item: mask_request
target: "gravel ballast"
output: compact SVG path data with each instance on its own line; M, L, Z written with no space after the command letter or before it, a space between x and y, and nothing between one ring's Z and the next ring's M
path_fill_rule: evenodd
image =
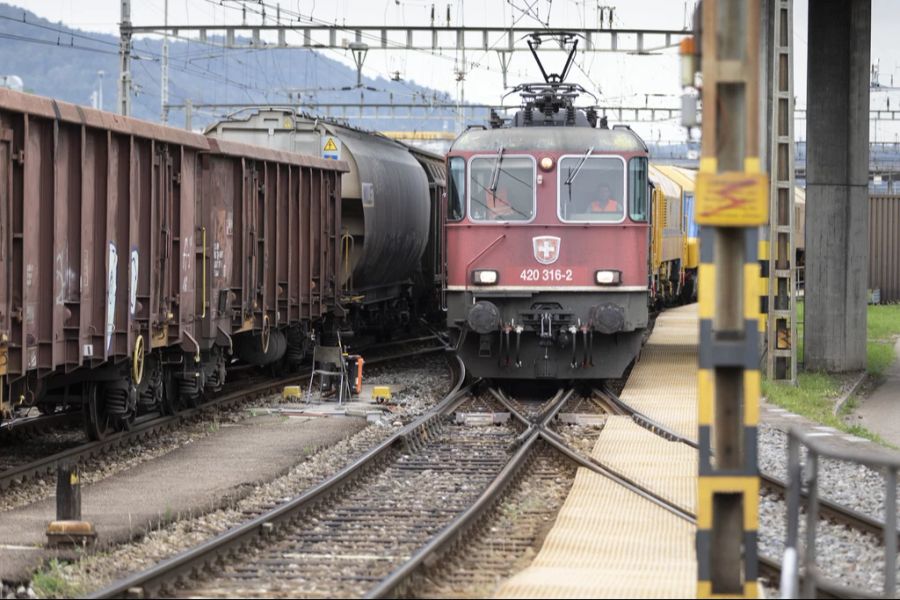
M816 557L820 572L836 583L880 593L883 584L884 548L875 536L857 531L836 523L820 519L816 532ZM855 463L825 459L819 462L819 496L882 521L884 518L884 481L880 473ZM763 489L760 500L759 553L780 560L785 549L787 507L785 500L779 495ZM787 453L788 437L785 432L767 425L759 425L759 470L787 481ZM800 544L805 539L805 513L801 515Z
M398 369L396 365L375 367L368 371L366 382L391 385L396 389L394 412L374 422L356 434L330 447L324 448L308 457L297 457L302 461L283 476L269 483L255 486L253 490L232 506L169 524L134 541L109 550L101 555L88 555L73 564L65 564L56 569L57 576L65 580L70 589L88 591L102 587L113 580L135 571L143 569L232 527L295 496L312 485L331 475L438 401L450 387L445 358L438 355L417 359L407 359L407 365Z

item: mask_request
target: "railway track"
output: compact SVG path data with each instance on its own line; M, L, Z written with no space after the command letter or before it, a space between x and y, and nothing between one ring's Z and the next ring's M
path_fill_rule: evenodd
M202 545L103 589L91 597L114 597L129 593L155 596L165 592L177 595L271 595L296 593L298 586L311 595L363 595L367 597L390 597L404 594L414 579L435 564L486 517L543 446L557 450L564 458L612 479L637 494L690 521L692 516L636 483L567 445L549 425L574 394L574 390L561 391L526 413L503 392L490 388L487 393L519 423L518 435L508 426L486 428L492 441L486 444L475 428L449 426L447 416L466 403L471 386L448 396L435 408L332 477L294 499ZM457 477L454 489L435 484L408 489L401 483L409 472L442 471ZM216 578L178 589L178 583L208 569L218 572ZM432 497L436 491L440 504L422 506L422 497ZM459 490L461 476L470 489ZM271 583L289 581L283 588ZM221 558L240 556L237 561ZM466 453L475 449L475 457Z
M493 387L473 401L471 386L458 387L437 406L332 477L291 500L195 548L113 584L90 597L103 598L130 595L157 596L161 594L215 596L296 594L298 585L312 596L356 595L375 599L406 594L415 580L439 561L468 535L472 535L538 453L538 448L550 448L576 465L590 469L684 519L693 521L695 517L648 489L568 445L550 426L563 407L577 396L573 390L561 390L543 403L523 405ZM484 409L485 397L493 398L519 424L518 433L508 426L488 427L489 435L473 433L479 429L448 425L447 415L468 404ZM458 478L448 487L432 482L427 488L398 485L410 472L442 471ZM215 579L178 587L207 571L217 572ZM441 502L422 507L422 498L436 495ZM469 488L460 493L460 476ZM290 581L284 588L270 583Z
M417 581L477 530L534 458L537 448L551 448L576 464L610 479L693 524L696 516L566 443L550 426L566 403L578 399L572 390L561 391L539 405L522 403L491 387L475 404L484 407L486 397L495 400L519 425L518 432L507 425L485 428L450 425L447 416L472 401L472 384L463 389L461 381L439 405L330 478L293 499L204 544L99 591L93 597L114 597L126 594L158 595L164 593L212 596L220 595L289 594L299 585L312 595L361 595L374 598L403 595L415 587ZM606 390L596 390L593 399L615 414L627 414L658 434L695 447L693 443L627 406ZM874 534L880 525L873 520L835 505L833 519ZM760 571L776 583L780 575L780 563L761 556ZM425 489L421 485L405 486L402 482L428 472L442 474ZM196 583L183 590L177 587L209 568L218 573L215 579ZM840 588L818 590L822 597L846 597ZM783 482L764 476L765 485L783 491ZM283 588L266 586L272 581L291 582ZM460 493L460 476L471 486ZM428 507L424 498L441 499Z
M884 544L884 524L871 517L822 497L818 498L820 519L829 520L857 531L875 536ZM684 437L636 410L622 401L608 389L595 389L594 394L613 414L630 416L639 424L659 435L672 441L676 441L697 449L699 445L695 441ZM781 564L776 560L769 557L759 556L760 572L765 575L776 585L781 575ZM761 485L779 495L786 500L787 496L787 484L782 480L767 473L760 473ZM818 582L818 597L833 598L843 598L854 597L849 591L825 582ZM809 496L804 489L801 493L801 502ZM690 515L694 521L696 516ZM900 531L897 538L900 540Z
M0 472L0 492L32 479L54 473L58 465L66 462L77 463L101 456L157 436L209 415L213 411L236 406L278 393L286 386L301 383L305 385L308 371L280 378L265 378L262 382L255 379L250 384L246 384L224 391L201 406L184 410L172 416L147 415L138 419L129 430L111 435L102 440L84 443ZM406 358L434 353L443 352L446 348L441 340L431 337L391 342L379 348L394 348L391 352L368 359L367 365L375 365ZM403 350L403 344L411 347ZM434 343L426 344L429 339Z
M367 482L375 481L376 485L384 485L387 480L383 476L386 469L411 471L429 464L421 462L420 450L427 447L437 456L445 455L448 449L441 440L442 419L467 398L476 382L464 386L465 371L459 361L455 386L440 403L392 435L336 473L293 499L256 516L245 523L149 569L113 584L91 596L95 598L117 597L122 595L139 593L145 596L158 596L161 592L170 590L178 581L241 552L264 546L287 534L295 523L305 522L317 509L321 508L320 517L333 525L354 521L357 526L367 521L370 526L380 527L372 518L399 520L403 507L394 507L385 514L361 513L342 503L340 493L345 499L356 488L363 489ZM502 436L500 443L495 440L470 440L471 445L479 446L491 455L482 465L496 463L495 454L514 440L515 436ZM305 537L302 543L317 544L315 537ZM277 569L277 565L268 560L270 568ZM433 511L427 516L435 517L439 512ZM377 564L383 556L373 558ZM337 511L326 516L328 510Z
M491 508L533 456L548 423L574 392L561 390L529 415L510 410L519 427L454 424L447 417L471 400L472 384L463 388L458 385L441 403L333 476L295 498L206 543L98 592L92 597L115 597L126 593L152 595L163 593L211 596L291 593L270 585L274 581L291 581L311 595L381 595L401 584L433 555L453 542ZM176 590L174 586L182 578L243 549L240 560L218 570L217 578ZM495 392L490 394L505 409L508 399Z
M83 417L81 410L72 410L63 412L21 418L0 423L0 441L18 440L52 431L76 422Z

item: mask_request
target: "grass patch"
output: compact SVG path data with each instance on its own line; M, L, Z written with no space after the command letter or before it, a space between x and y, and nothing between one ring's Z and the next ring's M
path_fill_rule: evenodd
M841 429L852 435L859 437L864 438L886 447L894 448L896 447L886 441L878 434L858 424L853 424Z
M873 305L868 307L867 316L867 352L868 364L867 371L880 380L888 368L896 358L894 343L900 332L900 305Z
M37 595L42 598L65 598L82 597L85 592L81 587L70 582L64 569L64 565L56 559L52 559L48 564L45 570L37 572L33 575L32 582L32 587Z
M879 379L883 377L884 373L893 362L895 358L894 347L892 343L873 341L867 342L867 369L868 373Z
M892 342L897 335L900 335L900 304L894 304L892 305L873 305L868 307L867 318L867 331L869 340L873 341Z
M772 403L814 421L853 435L871 440L882 445L888 445L879 435L858 424L849 425L841 418L851 412L856 405L856 401L853 397L844 406L839 415L834 415L834 405L844 388L845 380L838 376L820 372L800 372L798 376L798 386L763 379L762 385L763 395Z
M792 412L799 414L818 422L838 428L843 422L833 415L834 402L840 394L841 387L836 377L823 373L800 372L798 376L798 386L763 379L762 391L769 401Z
M857 398L850 398L837 416L833 414L834 404L850 381L846 376L815 372L799 372L797 387L764 379L762 383L763 394L774 404L815 421L853 435L871 440L883 445L889 445L877 434L857 424L849 425L841 418L853 412L858 403ZM876 381L881 378L896 358L893 343L900 334L900 305L870 305L867 310L867 372ZM797 301L797 339L798 357L803 357L804 302Z

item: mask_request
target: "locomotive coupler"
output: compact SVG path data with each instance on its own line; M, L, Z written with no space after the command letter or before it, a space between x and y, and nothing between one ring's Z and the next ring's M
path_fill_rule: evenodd
M557 333L556 338L556 343L559 348L564 350L568 347L571 340L569 333L569 330L561 326Z
M541 314L540 328L540 332L539 336L540 338L539 345L547 347L553 344L552 336L552 313L546 312Z
M480 335L479 342L479 357L488 358L491 356L491 336L488 334Z

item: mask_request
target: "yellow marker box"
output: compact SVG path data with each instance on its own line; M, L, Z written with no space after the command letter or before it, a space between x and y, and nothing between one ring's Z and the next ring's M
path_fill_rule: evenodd
M391 399L391 391L389 386L374 386L372 393L372 398L376 400L382 401L386 401Z
M695 220L698 224L712 226L731 226L738 227L763 225L768 223L768 178L765 174L741 172L707 173L702 172L697 175L696 195L697 203Z
M301 395L301 387L298 385L291 386L287 386L283 388L282 397L286 399L289 398L299 398Z

